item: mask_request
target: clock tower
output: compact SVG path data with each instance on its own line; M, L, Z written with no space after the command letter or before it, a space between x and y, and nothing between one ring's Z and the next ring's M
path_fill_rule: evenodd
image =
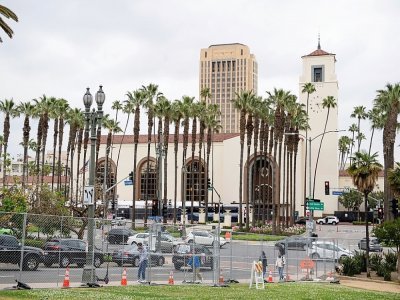
M299 176L302 183L303 196L319 199L324 203L324 211L314 211L314 216L320 216L323 214L333 214L338 208L338 196L331 195L334 189L339 187L338 154L338 132L338 111L339 100L338 97L338 83L335 71L335 67L336 59L335 54L322 50L318 38L318 45L316 50L307 55L302 56L302 74L299 79L299 101L307 107L304 108L308 111L310 128L307 133L308 139L301 144L302 153L300 161L302 172ZM331 107L329 111L329 115L326 127L326 133L323 135L328 112L328 108L323 108L323 100L329 96L335 97L336 107ZM307 83L312 83L315 88L315 92L311 93L307 102L307 93L302 93L303 87ZM323 137L319 158L317 163L318 150ZM326 182L328 182L329 190L329 195L326 195ZM300 207L296 208L301 212L304 210ZM311 146L311 164L310 159L310 144ZM304 205L304 200L299 202ZM306 143L308 149L306 154ZM306 132L301 132L305 136ZM304 167L306 171L304 174Z

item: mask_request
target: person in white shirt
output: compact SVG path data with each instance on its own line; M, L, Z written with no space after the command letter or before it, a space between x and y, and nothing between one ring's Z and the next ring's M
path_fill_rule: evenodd
M139 253L139 259L138 278L138 282L143 282L145 281L145 277L148 259L148 255L146 247L143 246L142 243L138 243L137 245Z
M285 264L285 260L284 256L279 253L276 261L275 266L278 270L279 277L279 281L282 281L284 279L283 272Z

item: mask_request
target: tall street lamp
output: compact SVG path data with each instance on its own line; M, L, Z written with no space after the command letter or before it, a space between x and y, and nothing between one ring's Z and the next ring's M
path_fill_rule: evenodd
M96 276L94 264L94 230L95 224L94 220L95 204L94 186L96 166L96 141L97 143L96 128L97 125L101 126L101 122L103 115L102 107L105 100L105 95L102 89L102 85L100 85L99 90L96 94L95 98L97 105L97 112L94 107L91 112L90 109L93 102L93 98L88 88L83 97L83 101L85 106L85 129L88 133L90 129L91 151L89 169L89 182L88 186L85 186L84 203L88 205L88 221L87 238L88 250L86 256L86 261L82 276L82 283L90 285L96 285Z

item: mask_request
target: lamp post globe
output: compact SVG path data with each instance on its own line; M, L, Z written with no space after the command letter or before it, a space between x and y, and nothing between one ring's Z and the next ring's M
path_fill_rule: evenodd
M90 92L90 88L88 87L86 92L83 97L83 102L85 106L86 109L90 109L91 106L93 102L93 98Z
M105 94L102 89L102 85L100 85L98 90L95 96L96 102L98 104L99 108L100 110L105 101Z

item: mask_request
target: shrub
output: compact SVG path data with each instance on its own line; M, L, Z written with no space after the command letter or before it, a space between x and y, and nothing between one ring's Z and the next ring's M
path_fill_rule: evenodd
M38 248L43 248L45 243L45 240L39 239L25 239L25 246L37 247Z
M390 272L392 271L396 271L397 255L397 253L395 252L387 252L389 253L385 253L384 256L387 267Z
M343 275L349 276L353 276L358 273L356 271L357 267L357 264L354 258L346 257L341 260L341 261L343 268L343 270L342 268Z
M366 272L366 253L361 251L362 252L355 251L355 254L353 258L355 266L355 271L354 269L355 274L361 274L361 272Z
M371 270L376 271L377 271L378 267L381 265L383 257L379 254L375 253L370 256L370 261L369 259Z
M385 281L390 281L391 279L391 271L390 271L388 263L386 261L382 263L381 263L377 269L377 275L383 277Z

